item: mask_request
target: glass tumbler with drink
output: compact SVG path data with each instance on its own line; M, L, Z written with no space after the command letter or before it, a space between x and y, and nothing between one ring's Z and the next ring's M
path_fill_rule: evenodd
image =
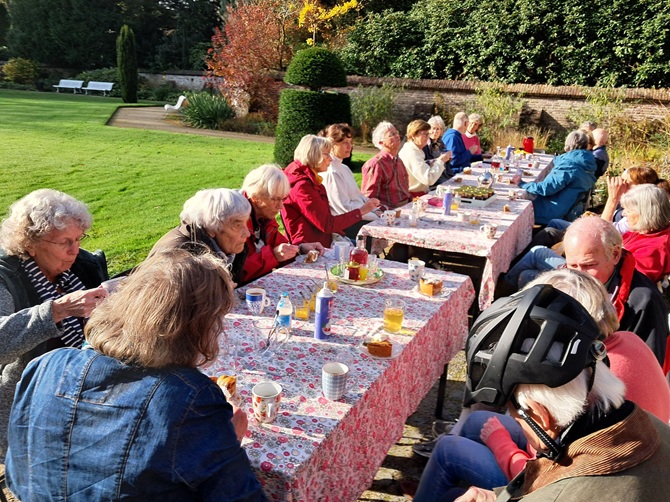
M404 313L406 304L403 300L392 298L385 300L383 316L383 326L385 331L395 333L401 330L404 317Z

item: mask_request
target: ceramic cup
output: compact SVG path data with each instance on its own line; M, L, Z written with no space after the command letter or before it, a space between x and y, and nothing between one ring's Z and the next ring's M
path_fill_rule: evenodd
M425 269L425 262L421 260L415 259L410 259L408 262L408 270L410 278L413 282L419 282L420 278L423 277Z
M253 410L256 420L261 423L269 423L274 421L278 413L281 400L282 388L277 382L265 381L254 386L252 390L253 400Z
M459 211L456 216L457 216L457 221L460 222L464 222L466 219L466 213L461 211Z
M446 192L446 187L441 185L438 185L436 188L436 196L441 197L443 197Z
M488 223L483 225L480 228L480 232L481 232L489 239L494 239L498 229L497 225Z
M392 226L396 218L396 211L394 210L385 210L383 214L385 221L388 226Z
M258 315L262 313L264 308L270 305L270 300L267 296L265 290L261 288L249 288L246 292L245 296L248 309L253 314Z
M117 278L113 278L108 280L101 283L101 287L109 294L115 292L119 286L127 277L119 277Z
M347 381L349 370L348 366L342 363L336 362L331 362L326 364L322 368L322 389L324 397L330 400L338 400L342 398L346 391Z
M342 241L338 241L333 244L335 260L341 263L348 260L349 256L349 251L350 245L346 242Z

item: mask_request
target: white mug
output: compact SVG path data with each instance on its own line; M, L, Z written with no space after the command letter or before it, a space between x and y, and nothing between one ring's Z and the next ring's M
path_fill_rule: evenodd
M342 363L334 362L326 363L322 368L322 389L324 397L330 400L337 400L342 398L346 391L348 374L349 370L348 366Z
M278 413L281 400L282 388L277 382L266 381L255 385L252 390L252 400L254 416L259 423L269 423L274 421Z
M464 222L466 218L466 213L462 211L458 211L460 212L457 212L457 221L460 222Z
M267 296L265 290L261 288L249 288L246 292L245 296L247 305L251 313L257 315L262 314L264 308L270 305L270 300Z
M394 210L385 210L383 214L385 221L388 226L392 226L396 218L396 211Z
M408 270L410 278L413 282L418 282L423 277L425 269L425 262L421 260L415 259L410 259L408 262Z
M485 224L480 227L480 231L489 239L494 239L498 229L497 225L488 223L486 224Z

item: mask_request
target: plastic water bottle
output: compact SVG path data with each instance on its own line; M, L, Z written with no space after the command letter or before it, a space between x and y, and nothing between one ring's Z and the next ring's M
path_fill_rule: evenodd
M280 327L286 327L290 332L293 312L293 307L287 292L283 292L279 301L277 309L278 310L277 321L277 325Z
M324 286L317 294L316 300L315 321L315 326L314 337L321 340L329 338L331 331L331 326L330 322L332 313L332 304L334 297L334 295L328 286L328 282L324 282Z
M510 161L512 158L513 153L515 148L510 144L509 144L506 149L506 153L505 158L506 161Z
M450 215L451 213L451 207L453 196L453 192L451 188L452 187L447 187L447 190L444 195L443 202L443 214L446 215Z

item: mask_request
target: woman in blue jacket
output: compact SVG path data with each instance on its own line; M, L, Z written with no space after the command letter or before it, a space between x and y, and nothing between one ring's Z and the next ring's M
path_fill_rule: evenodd
M233 306L232 283L224 262L210 253L195 255L184 249L174 249L154 254L142 264L92 314L84 330L89 346L83 350L71 348L57 349L28 364L17 387L8 430L9 446L6 463L7 486L21 500L67 500L72 502L98 500L185 501L265 501L265 497L239 441L248 428L245 412L229 406L220 388L196 367L217 357L224 316Z
M537 182L522 182L519 176L515 176L512 181L532 196L536 224L545 225L552 219L563 219L571 222L585 211L585 203L577 204L579 198L594 187L596 180L595 174L597 167L593 153L588 149L588 137L583 131L573 131L566 137L565 148L566 153L555 158L552 169L543 181Z

